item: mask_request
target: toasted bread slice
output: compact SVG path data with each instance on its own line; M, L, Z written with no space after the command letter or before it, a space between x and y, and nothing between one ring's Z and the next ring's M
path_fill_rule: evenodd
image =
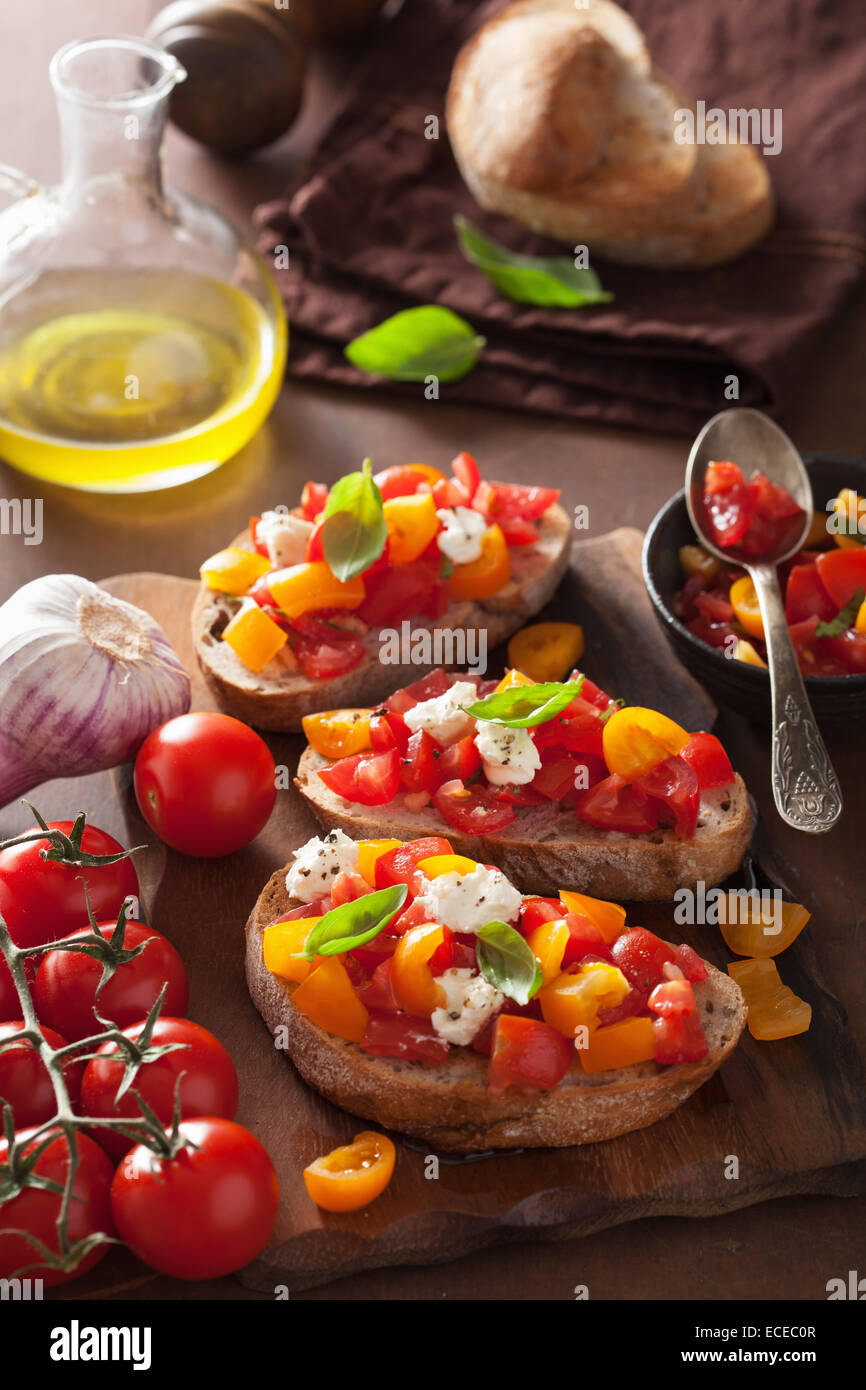
M632 836L603 830L579 822L571 810L560 810L556 803L518 808L514 823L492 837L465 836L448 826L432 804L411 812L400 800L386 806L367 807L347 801L330 791L316 774L329 762L309 746L301 757L295 783L325 830L339 828L355 839L392 838L406 841L432 835L445 835L456 853L497 865L523 893L555 894L565 885L609 900L667 901L678 887L694 887L700 878L707 886L720 882L739 867L751 836L751 814L745 786L738 775L733 785L703 794L697 832L692 840L679 840L669 828Z
M397 1059L372 1057L356 1045L324 1031L291 1003L295 985L268 972L263 963L262 934L266 926L295 905L285 887L286 867L274 873L258 900L246 926L246 975L251 996L272 1035L284 1028L281 1044L305 1080L325 1097L351 1113L429 1144L434 1149L456 1153L520 1147L560 1147L602 1141L657 1122L682 1103L711 1076L734 1048L746 1022L746 1007L738 985L729 977L708 964L709 978L693 987L710 1052L702 1061L666 1067L651 1061L587 1076L576 1059L555 1091L529 1094L487 1089L487 1059L468 1048L454 1048L443 1063L434 1067Z
M204 677L222 707L229 713L259 728L286 732L300 731L303 715L346 706L375 705L398 688L415 681L438 664L382 664L379 659L379 631L371 630L363 640L369 654L363 662L345 676L314 681L274 659L261 673L252 673L220 637L233 611L225 596L202 585L193 607L192 624L194 647ZM451 632L485 630L488 649L505 640L549 601L567 568L573 532L570 518L561 506L554 505L540 518L538 543L510 549L511 579L501 592L483 601L453 604L440 619L413 618L412 632L428 629ZM243 533L230 544L250 549L249 534Z

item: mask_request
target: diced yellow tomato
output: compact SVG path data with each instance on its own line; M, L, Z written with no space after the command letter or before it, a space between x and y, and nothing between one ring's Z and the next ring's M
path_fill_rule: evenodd
M596 1027L598 1010L617 1006L628 993L630 987L627 979L617 967L603 962L584 965L577 973L561 973L549 984L541 989L537 995L545 1021L570 1038L579 1026Z
M436 505L431 492L421 492L389 499L382 504L389 538L388 561L393 564L408 563L418 558L429 545L435 536L439 527Z
M362 603L365 595L364 584L360 575L345 582L338 580L325 561L306 562L278 571L276 576L270 583L270 591L277 606L291 619L299 617L308 612L328 608L355 609Z
M296 953L303 951L309 933L321 920L320 916L274 922L265 929L262 942L264 963L267 970L284 979L297 982L305 980L313 967L311 962L295 958ZM323 957L316 957L316 961L321 963Z
M392 958L391 982L395 998L402 1009L409 1013L422 1017L429 1018L434 1010L443 1002L443 992L430 972L429 961L434 952L443 941L443 928L436 923L424 923L411 928L402 935Z
M249 600L231 620L223 631L222 638L251 671L259 673L287 642L287 633L265 613L256 602Z
M292 999L297 1008L315 1023L330 1033L353 1042L360 1041L368 1021L368 1013L355 991L348 974L338 956L322 958L295 990Z
M722 935L729 949L738 955L755 958L775 957L793 943L810 919L810 912L800 904L784 901L767 905L767 910L762 914L762 904L749 897L746 891L730 890L720 901L718 906L719 924ZM778 920L774 909L778 909Z
M749 635L762 639L764 638L764 628L756 591L751 577L747 575L734 581L730 588L729 599L738 622Z
M734 658L746 664L760 668L767 669L767 663L763 661L759 654L751 643L742 638L738 638L737 644L734 653Z
M568 911L584 916L592 922L603 936L606 944L612 943L625 927L626 909L615 903L570 891L562 891L559 896Z
M629 782L634 781L648 773L668 756L678 753L691 737L683 728L662 714L650 709L636 706L627 706L614 712L604 725L603 736L603 752L609 771L618 774Z
M844 531L833 532L833 538L837 546L845 549L863 545L866 540L866 498L860 497L853 489L848 488L841 490L833 505L834 514L845 516Z
M748 1025L750 1033L758 1040L774 1040L798 1035L808 1030L811 1023L811 1006L794 994L792 990L781 981L775 962L767 957L729 962L727 971L740 987L748 1007Z
M559 622L545 622L531 625L521 630L512 637L508 645L508 659L511 665L538 682L560 681L576 664L584 652L584 640L582 628L578 624Z
M238 596L245 595L256 580L271 568L269 558L239 547L230 547L214 554L201 566L200 573L203 582L208 588Z
M583 1070L589 1074L630 1066L654 1058L654 1038L653 1021L648 1017L633 1017L594 1030L589 1033L586 1047L577 1047L576 1051Z
M478 866L477 862L465 856L450 854L431 856L418 862L416 867L424 873L428 878L433 879L446 873L453 872L463 875L473 873Z
M349 1145L339 1147L327 1155L317 1159L303 1170L304 1181L309 1197L322 1209L334 1212L353 1211L367 1205L382 1193L389 1183L395 1166L396 1150L392 1141L386 1136L377 1132L360 1132Z
M721 561L699 545L685 545L680 548L678 553L681 566L686 575L690 576L697 572L703 574L710 583L715 579L721 568Z
M404 842L391 839L371 839L358 842L358 870L361 875L371 886L375 886L375 866L378 859L387 852L397 847Z
M518 669L513 668L508 670L498 684L495 693L518 686L528 686L536 683L533 679Z
M558 977L562 969L562 961L570 939L570 933L565 919L556 919L539 924L527 937L526 940L542 971L543 977L542 987L549 984Z
M302 721L303 730L311 747L325 758L336 759L367 750L371 747L370 734L370 722L372 711L368 708L345 708L303 716Z
M507 543L499 525L493 524L481 535L482 552L478 559L465 564L456 565L449 580L449 596L452 601L464 601L485 598L497 593L507 585L510 577L510 561Z

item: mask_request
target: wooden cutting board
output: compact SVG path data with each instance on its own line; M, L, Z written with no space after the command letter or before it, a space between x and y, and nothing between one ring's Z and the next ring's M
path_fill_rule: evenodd
M136 859L149 921L176 942L191 978L190 1016L215 1032L229 1048L240 1074L240 1119L266 1144L278 1171L283 1202L270 1247L238 1277L250 1287L272 1293L281 1284L289 1293L372 1267L445 1261L475 1249L511 1240L563 1239L648 1215L707 1216L786 1194L866 1192L866 1129L863 1019L866 994L851 940L815 914L811 926L784 958L784 980L813 1003L813 1029L802 1037L763 1045L746 1036L730 1061L687 1104L656 1126L599 1145L432 1162L423 1148L399 1139L395 1177L383 1196L363 1211L339 1217L319 1211L307 1198L300 1171L308 1161L349 1139L365 1125L311 1092L276 1048L246 992L243 965L243 925L263 883L318 827L294 788L280 791L273 817L252 846L224 860L197 861L177 854L158 843L138 815L127 768L116 776L131 844L148 846ZM623 529L574 546L574 562L548 615L582 622L588 642L583 664L591 677L620 697L664 710L691 728L711 728L717 713L707 696L674 660L651 615L640 573L640 532ZM190 581L154 574L132 574L104 581L110 591L148 610L165 629L193 678L193 709L215 708L198 672L189 637L189 611L197 587ZM729 958L716 928L675 928L669 906L641 904L628 920L690 943L721 967ZM304 742L298 736L267 736L276 761L293 773ZM741 770L767 753L743 730L734 756ZM797 874L770 843L767 850L777 872ZM846 1022L846 1009L858 1023L857 1034Z

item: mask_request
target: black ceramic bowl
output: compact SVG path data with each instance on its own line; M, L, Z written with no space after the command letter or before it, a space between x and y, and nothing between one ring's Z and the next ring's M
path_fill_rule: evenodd
M693 635L673 613L672 604L676 592L682 587L683 577L678 556L680 546L696 542L687 510L683 490L666 502L648 528L643 551L643 574L655 615L679 659L716 700L754 719L769 719L770 703L769 673L730 658ZM805 683L816 717L836 722L866 711L866 673L841 676L806 676ZM862 497L866 492L866 460L834 455L806 455L805 460L817 509L844 487L853 487Z

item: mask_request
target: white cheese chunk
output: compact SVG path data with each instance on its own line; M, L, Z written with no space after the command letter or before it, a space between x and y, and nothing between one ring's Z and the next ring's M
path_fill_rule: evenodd
M455 565L469 563L480 558L482 551L481 538L487 529L487 523L484 517L478 512L469 508L459 506L452 509L439 509L436 514L444 528L437 536L438 549Z
M538 751L527 729L514 729L486 721L479 720L474 741L482 760L484 774L491 785L522 785L530 783L542 764Z
M266 545L271 563L274 568L290 567L302 563L305 559L307 543L314 527L311 522L287 512L265 511L262 516L257 533Z
M287 875L286 884L288 895L308 904L329 893L335 879L340 872L358 872L358 845L339 829L331 831L324 839L314 837L293 853L294 862Z
M433 1011L431 1020L438 1035L450 1043L464 1046L469 1045L483 1028L491 1016L503 1003L504 996L482 976L467 968L451 968L436 980L445 994L445 1005Z
M470 734L475 726L475 721L459 707L471 703L477 699L477 690L472 682L458 681L447 691L441 695L417 704L402 716L413 734L425 728L443 747L449 745Z
M494 921L509 923L516 921L522 902L522 896L500 870L478 865L474 871L464 875L454 872L442 874L432 880L416 901L431 920L461 933L477 933L480 927Z

